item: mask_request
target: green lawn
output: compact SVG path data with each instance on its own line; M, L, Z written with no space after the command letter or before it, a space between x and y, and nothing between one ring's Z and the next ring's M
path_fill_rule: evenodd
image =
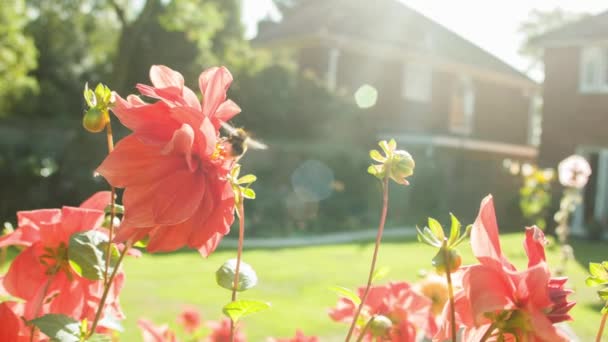
M327 309L336 303L337 297L328 287L338 285L353 288L365 283L373 243L266 250L245 250L244 260L256 268L260 281L256 288L240 295L240 298L258 299L272 302L272 310L245 318L244 327L247 335L251 341L265 341L267 336L283 337L292 335L298 327L306 333L320 336L322 341L340 341L345 334L347 327L331 321L327 315ZM126 330L122 336L122 341L136 341L141 340L136 324L138 318L145 317L157 323L167 322L177 330L175 318L183 306L189 304L198 307L206 319L214 320L221 317L221 307L229 301L230 293L214 284L214 272L225 260L233 257L235 253L230 250L220 250L207 259L202 259L195 253L187 252L164 255L145 255L139 259L129 258L126 262L127 282L122 294L122 306L128 317L124 324ZM578 242L574 244L577 261L570 264L568 270L571 279L570 286L576 290L576 294L572 296L579 304L571 311L576 320L572 325L583 341L592 340L600 319L599 311L600 307L594 289L587 288L584 283L587 261L599 261L608 259L607 243ZM391 241L382 245L378 264L392 269L386 279L415 281L419 270L429 267L432 254L430 248L414 241ZM524 267L527 261L522 246L523 234L511 234L502 237L502 246L508 258L519 267ZM557 250L550 248L547 253L550 263L556 263L558 259ZM473 260L468 249L463 251L465 264Z

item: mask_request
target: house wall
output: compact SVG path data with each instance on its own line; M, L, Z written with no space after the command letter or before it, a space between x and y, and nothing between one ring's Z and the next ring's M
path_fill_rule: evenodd
M407 133L436 135L451 135L449 124L450 103L454 88L461 75L451 72L434 70L432 77L432 97L429 103L410 101L402 96L405 62L394 59L372 57L349 51L340 51L337 74L337 90L347 95L353 94L360 86L367 83L378 89L378 99L376 105L370 111L370 124L377 125L378 133L389 133L402 134ZM528 141L530 96L517 88L474 78L475 98L472 138L505 143L525 145ZM313 70L321 79L325 79L330 48L320 46L301 49L299 53L299 65L301 70Z
M554 166L562 159L575 152L576 146L582 145L599 146L608 146L608 131L605 124L608 113L608 93L592 94L584 94L579 92L580 47L557 47L545 49L545 69L543 116L543 132L539 159L542 164L549 166Z

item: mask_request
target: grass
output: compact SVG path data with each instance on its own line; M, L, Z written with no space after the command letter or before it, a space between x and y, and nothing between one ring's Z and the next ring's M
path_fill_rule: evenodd
M324 341L341 341L349 327L329 320L326 310L336 304L337 296L327 288L337 285L353 288L365 284L373 243L266 250L249 250L245 247L244 260L256 268L260 280L257 288L238 295L244 299L257 299L272 302L272 310L244 318L244 329L250 341L265 341L268 336L281 337L293 336L296 329L300 328L307 334L317 335ZM231 250L220 250L207 259L201 259L196 253L186 252L163 255L145 255L139 259L129 258L126 262L127 281L121 297L123 309L128 317L124 323L125 331L121 336L123 341L138 341L142 339L135 323L139 317L146 317L156 323L167 323L179 333L175 318L185 304L199 308L206 320L218 320L221 316L221 307L230 300L230 292L216 286L213 273L226 260L235 256L235 252ZM600 304L594 289L585 287L584 281L588 262L608 259L606 243L576 242L574 246L578 260L569 264L570 287L577 291L571 297L579 303L571 312L576 319L571 325L582 341L593 340L600 320ZM416 281L419 270L429 267L433 251L420 243L410 241L391 241L383 244L380 250L379 265L389 267L390 272L386 280ZM504 253L518 268L525 267L527 260L522 246L523 234L508 234L501 238ZM550 264L556 264L559 257L557 248L549 248L547 252ZM466 246L462 248L464 264L474 262L470 252Z

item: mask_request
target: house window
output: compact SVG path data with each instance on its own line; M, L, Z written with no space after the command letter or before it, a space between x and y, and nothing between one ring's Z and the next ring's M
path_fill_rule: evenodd
M473 82L471 78L467 76L461 76L455 83L450 102L449 123L450 132L464 134L469 134L472 132L473 120L475 105L475 92Z
M585 93L602 92L608 92L608 48L604 47L593 46L589 47L585 47L581 50L580 79L580 91Z
M541 141L542 127L542 107L543 103L542 98L539 94L531 95L530 102L529 113L528 144L536 147L540 146Z
M425 103L430 102L432 90L432 70L430 65L417 64L407 63L403 69L403 76L402 95L405 99L418 102L423 102Z

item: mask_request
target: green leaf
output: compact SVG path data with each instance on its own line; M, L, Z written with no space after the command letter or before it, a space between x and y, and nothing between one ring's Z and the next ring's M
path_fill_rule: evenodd
M228 317L234 321L235 323L239 321L242 317L269 309L271 307L270 303L260 301L252 300L239 300L229 303L223 307L223 313Z
M598 263L590 263L589 266L589 271L592 276L608 281L608 271L604 268L602 264Z
M329 289L335 292L340 296L344 297L349 300L354 304L358 306L359 304L360 306L361 301L360 297L353 291L345 287L337 286L333 286L329 288Z
M434 239L429 238L426 233L420 230L419 227L416 227L417 233L417 238L419 242L425 243L431 246L432 246L439 247L437 246L436 245L436 240Z
M390 267L384 266L381 267L375 270L372 276L372 282L375 282L380 280L386 277L390 271Z
M595 277L590 276L586 278L585 282L588 287L593 287L601 285L605 283L605 281L596 277Z
M89 107L94 107L96 104L96 100L94 92L88 88L88 83L85 83L85 86L83 94L86 102Z
M40 331L55 341L68 342L80 342L80 323L70 317L59 314L48 314L32 320L29 322L37 327Z
M254 190L250 188L241 188L241 192L243 197L249 199L254 199L256 198L256 194Z
M148 241L141 240L136 242L133 245L133 247L142 248L146 248L148 243Z
M89 231L72 235L69 242L68 252L69 264L76 273L85 278L92 280L101 280L104 276L106 261L106 256L108 245L108 239L106 235L99 231ZM112 245L111 250L110 266L108 270L111 273L116 264L119 257L119 252L115 245Z
M375 150L370 150L369 154L372 159L378 162L382 162L386 161L386 158L381 155L379 151Z
M397 146L396 142L394 138L392 138L388 143L388 145L391 150L395 150Z
M608 314L608 303L602 308L601 313L602 314Z
M605 301L608 301L608 288L604 288L604 289L598 291L598 294L601 299Z
M439 241L443 241L445 237L442 226L441 225L438 221L434 219L429 217L428 220L428 226L430 230L431 230L433 234Z
M464 234L461 235L458 239L451 247L455 247L462 243L469 235L471 231L472 227L472 225L468 225L465 230Z
M248 174L238 179L237 184L250 184L256 181L257 179L258 178L254 175L252 174Z
M448 241L448 245L451 246L456 242L460 234L461 224L457 218L451 213L450 212L451 221L450 236Z
M390 157L392 153L391 154L391 150L388 144L385 140L383 140L379 142L379 145L387 157Z
M423 235L431 242L430 245L438 248L442 246L442 241L438 240L436 236L433 233L428 227L425 227L423 230Z

